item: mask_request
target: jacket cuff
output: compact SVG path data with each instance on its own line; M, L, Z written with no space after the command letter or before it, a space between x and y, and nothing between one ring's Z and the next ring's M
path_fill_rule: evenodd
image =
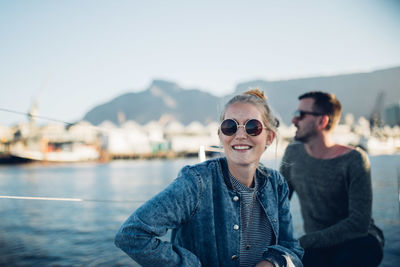
M263 256L264 260L266 260L270 262L275 266L273 267L286 267L287 265L287 263L285 257L279 252L273 249L268 249L268 250L264 252Z

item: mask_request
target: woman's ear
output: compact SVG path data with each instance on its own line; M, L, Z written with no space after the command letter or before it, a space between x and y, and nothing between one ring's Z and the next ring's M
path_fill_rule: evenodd
M267 138L266 143L268 146L271 145L271 144L276 136L276 133L274 131L268 130L267 133Z

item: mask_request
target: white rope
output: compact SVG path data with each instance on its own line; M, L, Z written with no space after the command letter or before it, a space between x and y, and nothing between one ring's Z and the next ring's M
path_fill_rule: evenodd
M38 200L57 201L61 201L80 202L99 202L128 203L126 202L133 203L143 203L146 201L144 200L136 200L138 201L130 200L104 200L92 199L72 198L65 198L45 197L40 197L20 196L14 196L0 195L0 199L12 199L31 200Z
M0 196L0 198L11 199L17 199L34 200L43 200L60 201L68 201L79 202L84 201L83 199L75 198L59 198L41 197L34 197L16 196Z

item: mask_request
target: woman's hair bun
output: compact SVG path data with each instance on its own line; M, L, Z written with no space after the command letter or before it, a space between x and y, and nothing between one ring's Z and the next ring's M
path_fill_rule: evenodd
M249 90L243 93L243 94L252 95L253 95L261 99L261 100L266 101L267 99L267 98L264 94L264 92L258 89L251 89L253 90Z

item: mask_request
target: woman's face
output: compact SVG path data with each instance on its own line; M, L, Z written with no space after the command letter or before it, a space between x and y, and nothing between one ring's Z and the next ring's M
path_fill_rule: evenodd
M240 167L245 167L251 165L257 166L260 158L265 149L266 145L270 145L275 137L275 133L265 128L262 131L258 136L252 136L248 135L243 127L238 127L237 132L231 136L224 135L220 130L218 132L220 140L223 146L226 157L231 168ZM224 119L233 119L237 121L239 125L244 125L249 119L256 119L263 122L261 113L256 106L249 103L242 103L238 102L229 106L226 110Z

